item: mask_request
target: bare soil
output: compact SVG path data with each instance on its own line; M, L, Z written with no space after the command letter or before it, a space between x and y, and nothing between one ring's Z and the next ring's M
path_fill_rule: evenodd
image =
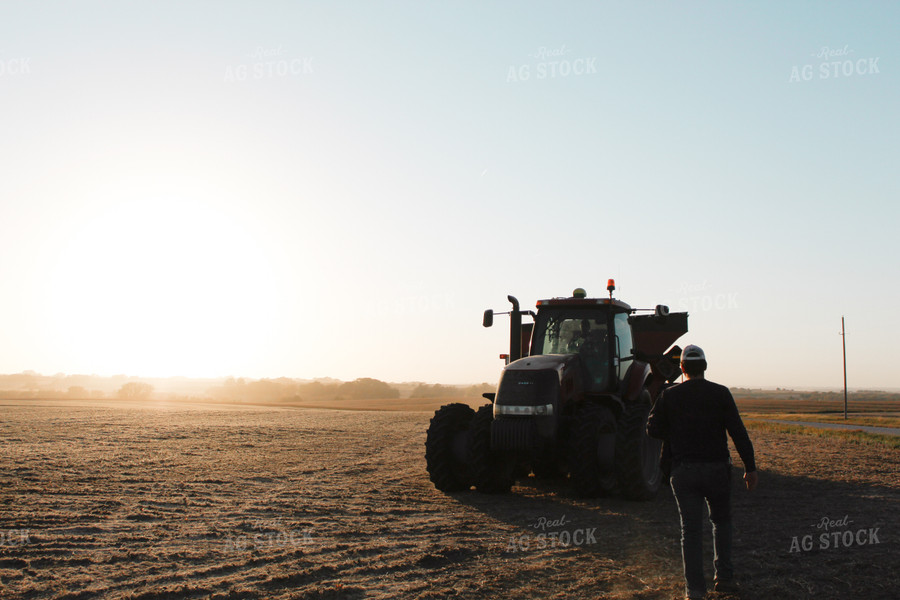
M434 489L425 471L424 438L431 413L200 405L95 405L61 402L3 401L0 440L0 598L131 598L143 600L177 598L554 598L667 599L683 597L677 511L668 487L653 501L637 503L615 498L586 500L573 497L564 482L522 481L509 495L487 496L475 492L447 495ZM841 440L762 432L751 432L760 466L760 488L752 494L740 489L740 469L734 469L735 563L745 598L897 598L896 580L900 567L900 460L898 452ZM791 551L793 540L809 535L811 550ZM822 533L839 543L822 549Z

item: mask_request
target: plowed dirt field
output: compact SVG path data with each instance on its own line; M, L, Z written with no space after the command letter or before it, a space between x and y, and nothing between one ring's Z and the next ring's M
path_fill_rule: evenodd
M434 489L425 471L424 440L431 412L356 411L177 405L99 406L61 402L3 401L0 432L0 598L118 598L153 599L184 598L612 598L669 599L682 597L678 513L668 487L654 501L637 503L615 498L588 500L573 497L564 482L521 481L509 495L444 494ZM760 488L751 495L739 488L740 470L735 468L734 489L736 567L745 598L897 598L900 561L900 460L898 452L841 440L752 431L760 469Z

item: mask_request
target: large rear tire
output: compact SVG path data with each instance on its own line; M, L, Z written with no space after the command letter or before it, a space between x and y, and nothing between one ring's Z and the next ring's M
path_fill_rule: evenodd
M634 500L649 500L656 496L661 484L662 474L659 463L661 441L648 436L646 430L647 421L651 408L650 393L645 389L636 401L628 405L622 415L619 424L616 448L616 463L619 487L624 497Z
M471 422L467 461L471 470L473 484L479 492L493 494L508 493L515 481L516 463L509 457L491 450L491 424L493 420L493 404L488 404L479 408Z
M468 490L472 483L466 463L466 449L468 444L469 426L474 415L473 408L459 402L442 406L436 411L430 422L425 442L427 469L430 479L437 489L446 493Z
M614 491L616 483L616 475L613 463L615 452L616 428L616 420L610 408L590 402L585 402L579 406L575 412L568 460L571 480L576 493L585 497L596 497L610 494Z

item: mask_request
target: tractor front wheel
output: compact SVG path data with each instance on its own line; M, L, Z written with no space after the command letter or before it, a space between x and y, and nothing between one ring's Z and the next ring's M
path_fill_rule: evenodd
M515 480L516 463L502 453L492 452L491 447L491 424L493 420L493 404L488 404L479 408L471 423L468 450L468 463L471 470L473 483L478 491L484 493L505 493L509 492Z
M425 444L427 469L430 479L438 490L446 493L468 490L472 484L466 460L466 456L469 434L469 427L474 415L473 408L461 403L453 403L440 407L430 421Z

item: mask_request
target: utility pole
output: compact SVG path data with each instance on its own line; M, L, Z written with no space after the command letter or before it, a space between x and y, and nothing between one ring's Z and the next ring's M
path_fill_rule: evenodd
M847 401L848 397L847 386L846 354L846 346L845 333L844 316L842 316L842 331L841 331L843 355L843 368L844 390L844 419L847 420Z

